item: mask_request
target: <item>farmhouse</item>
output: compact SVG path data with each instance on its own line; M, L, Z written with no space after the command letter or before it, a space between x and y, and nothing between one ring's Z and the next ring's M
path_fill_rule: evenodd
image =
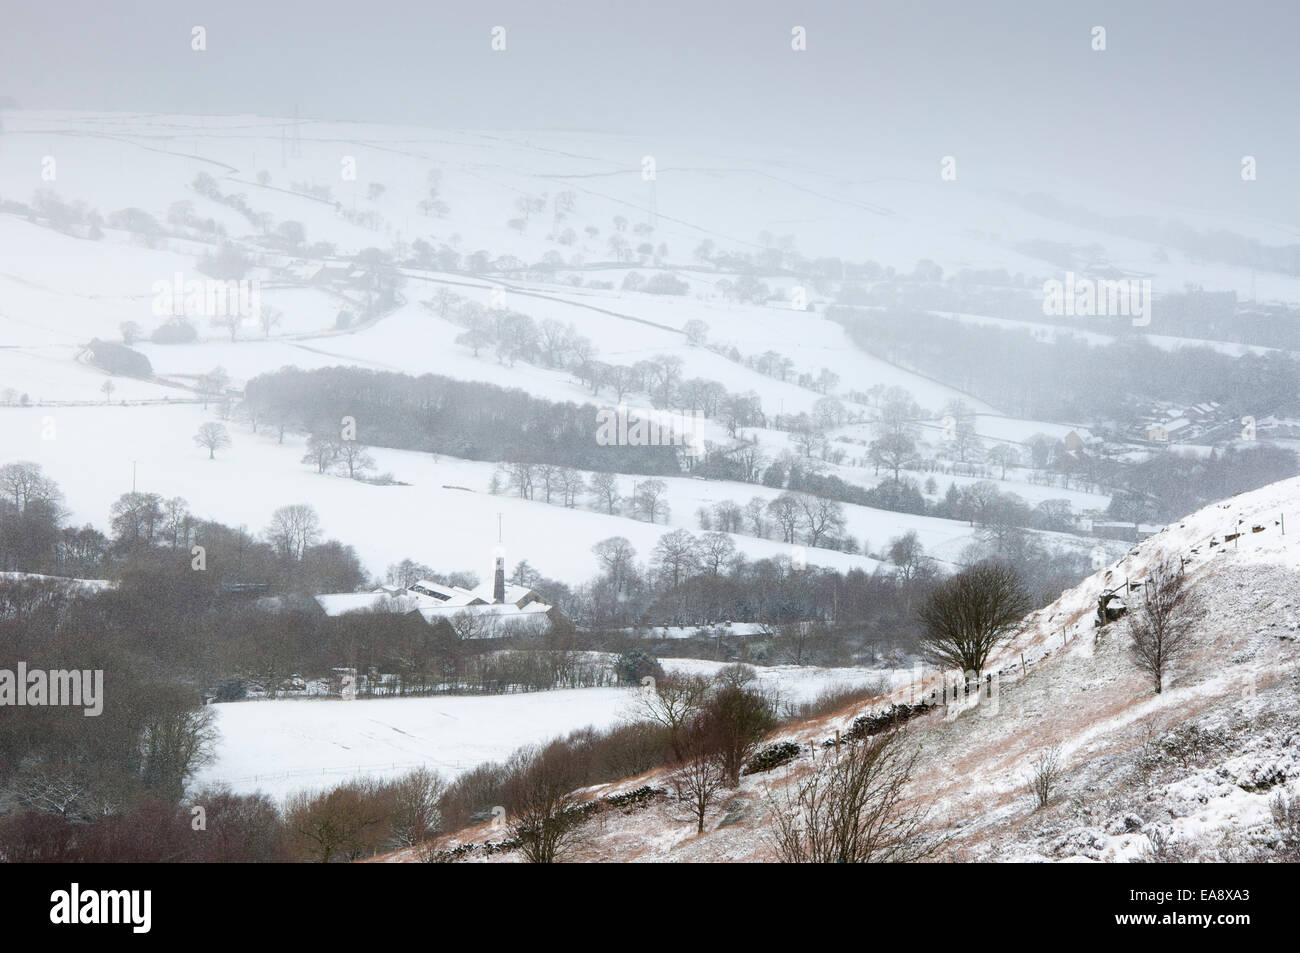
M544 633L557 628L569 628L571 623L561 610L543 600L539 593L528 587L507 582L505 578L504 557L497 556L495 561L493 581L472 589L445 585L425 578L404 587L384 586L364 593L333 593L316 595L315 600L325 614L334 617L353 612L374 612L417 613L431 625L447 624L460 638L492 638Z

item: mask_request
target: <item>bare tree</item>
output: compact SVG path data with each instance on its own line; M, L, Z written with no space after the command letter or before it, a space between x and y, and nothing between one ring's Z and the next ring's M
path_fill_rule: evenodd
M1020 452L1016 447L1010 444L998 444L989 450L988 456L993 463L1000 466L1001 472L1001 479L1005 481L1007 468L1019 465L1020 461Z
M611 536L597 543L590 549L597 559L601 560L601 564L616 593L625 592L636 568L637 552L625 536Z
M603 507L608 514L612 515L616 513L618 504L620 500L617 478L613 473L599 472L592 475L590 481L590 492Z
M580 800L575 792L582 782L571 752L562 744L554 744L543 748L526 748L512 756L507 766L511 773L503 793L513 817L511 832L525 858L531 863L555 863L577 842L583 817L579 809Z
M396 811L393 820L393 844L397 847L408 847L423 842L438 832L441 826L441 814L437 804L447 789L447 782L433 770L421 767L399 779L393 784L396 801Z
M194 437L194 442L201 447L209 450L211 459L215 459L215 451L230 446L231 441L226 427L222 424L208 422L201 425Z
M1037 808L1043 808L1049 803L1063 776L1063 767L1060 746L1054 746L1040 752L1031 763L1030 772L1029 787L1035 798Z
M19 461L0 465L0 495L11 499L19 512L24 512L33 504L46 503L54 507L58 506L63 496L56 482L44 474L40 465L30 461Z
M842 535L845 527L845 518L843 506L839 502L802 493L798 498L800 523L805 533L808 545L818 547L828 538Z
M906 799L906 789L916 770L920 751L907 743L905 734L898 729L842 746L835 761L827 762L782 798L774 798L776 822L773 838L778 857L784 863L856 863L913 862L933 855L942 841L926 829L928 809L925 803Z
M926 630L919 641L922 649L931 662L980 676L990 653L1032 608L1032 603L1016 571L1008 565L994 562L980 562L950 577L939 584L919 613Z
M715 531L705 533L698 542L696 550L698 560L711 576L719 576L726 565L735 558L737 551L735 543L726 532Z
M797 541L796 536L801 510L798 498L794 493L784 492L767 504L767 511L782 531L782 542L793 544Z
M585 483L582 474L577 470L571 467L559 467L557 479L564 506L568 508L575 508L578 494L585 489Z
M698 568L698 542L688 530L678 528L661 536L652 550L652 562L661 579L670 580L672 589L676 590L682 581Z
M355 479L366 471L374 468L375 462L365 447L354 440L343 440L338 443L338 457L342 466L346 469L350 479Z
M283 312L277 310L269 306L263 305L259 305L257 317L258 323L263 332L265 337L269 339L271 331L282 322Z
M699 319L691 319L684 324L682 330L691 345L701 345L705 343L709 332L709 326L703 321Z
M206 411L209 400L223 395L229 383L229 375L222 367L218 366L207 373L199 376L196 381L203 400L203 406Z
M290 798L285 806L285 821L296 849L303 859L319 863L355 859L364 854L373 837L373 832L384 823L383 804L377 793L377 783L371 780L359 780L345 783L321 794L303 792Z
M764 627L772 633L772 649L791 664L804 665L806 657L818 642L822 641L826 631L816 623L809 621L788 621Z
M338 458L342 448L341 442L331 433L314 433L308 437L306 452L300 462L311 463L317 466L318 473L325 473L331 464ZM284 433L281 429L281 441Z
M229 313L216 315L210 318L210 324L214 327L222 329L228 332L232 343L236 341L239 329L244 321L244 317L237 309Z
M655 479L649 479L638 482L632 498L633 512L652 523L656 522L661 514L667 520L669 513L669 507L666 499L667 485L663 480Z
M550 504L553 495L559 486L559 467L551 464L539 464L536 468L536 479L541 485L545 504Z
M882 467L892 472L894 481L898 481L901 469L907 468L914 463L916 455L915 444L910 436L900 433L890 433L872 441L869 446L869 458L877 469Z
M1128 613L1131 652L1140 670L1150 677L1156 694L1162 693L1164 676L1170 665L1187 654L1192 644L1192 629L1189 618L1195 607L1195 598L1186 586L1183 570L1169 560L1152 569L1143 585L1143 597L1136 609Z
M707 718L697 716L684 730L680 738L685 757L671 773L668 780L678 801L687 805L697 823L697 834L703 834L707 813L726 785L726 772L717 745L717 741Z
M183 548L188 548L190 535L193 519L188 508L187 501L180 497L173 497L163 503L163 531L169 539L172 549Z
M180 688L158 688L152 691L151 709L142 726L139 742L142 780L161 797L173 802L179 801L183 795L186 782L198 768L209 762L217 737L214 709L200 706L197 698Z
M320 535L319 519L314 508L306 504L296 504L281 507L274 511L271 522L266 531L266 536L281 556L301 561L304 557L307 549L317 541Z
M72 818L85 813L84 803L90 799L93 780L88 771L79 765L32 758L17 768L7 784L10 795L23 807L44 813L50 813Z
M614 390L617 401L621 402L627 393L632 390L637 378L635 371L631 367L624 365L610 365L603 376L603 382L609 384Z
M277 443L283 445L285 433L296 423L297 417L292 407L287 404L277 402L271 406L269 413L269 419L277 431Z
M447 621L456 637L461 642L483 637L488 628L487 620L483 614L464 609L453 614Z
M532 499L535 479L537 469L535 465L524 461L513 461L502 465L509 486L517 491L520 497L524 499Z
M702 676L670 673L655 683L653 689L641 695L640 708L647 720L663 728L667 736L674 760L681 761L688 757L687 736L688 727L698 719L704 707L710 688L710 681Z

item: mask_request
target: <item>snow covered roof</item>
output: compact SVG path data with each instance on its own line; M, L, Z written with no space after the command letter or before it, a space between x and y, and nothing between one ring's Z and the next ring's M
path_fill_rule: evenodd
M456 606L465 606L480 602L491 602L490 587L485 597L476 590L468 590L461 587L448 586L426 579L421 579L410 586L407 590L422 596L429 605Z
M460 612L501 616L532 616L543 617L553 608L528 587L510 583L505 583L505 600L501 603L493 603L491 584L480 585L473 590L440 584L423 578L406 589L386 585L365 593L326 593L314 597L327 616L339 616L350 612L369 611L410 612L418 610L426 621L451 617Z
M505 582L504 603L517 605L534 592L528 587L507 582ZM479 585L472 593L486 602L493 602L493 587L491 582Z
M482 603L460 606L422 606L417 610L428 622L438 618L450 618L460 613L466 613L472 615L491 615L503 617L518 616L544 616L552 608L549 604L539 601L533 601L521 607L509 602L500 604Z
M314 597L327 616L339 616L349 612L368 611L386 611L409 612L415 610L419 604L417 600L406 596L394 596L384 589L363 593L337 593L321 594Z

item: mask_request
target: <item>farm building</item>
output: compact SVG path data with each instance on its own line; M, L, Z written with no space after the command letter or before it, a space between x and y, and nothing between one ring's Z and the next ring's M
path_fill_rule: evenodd
M504 558L497 556L492 581L472 589L446 585L424 578L405 587L385 586L364 593L333 593L316 595L315 601L326 615L335 616L364 611L404 613L416 612L430 624L448 624L460 638L495 638L526 634L536 634L571 626L571 622L559 609L543 600L534 589L505 581Z

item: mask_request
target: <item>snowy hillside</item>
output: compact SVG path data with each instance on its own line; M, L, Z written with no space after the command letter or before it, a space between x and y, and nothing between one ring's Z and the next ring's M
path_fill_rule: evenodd
M911 720L904 731L922 750L907 801L930 805L930 822L950 838L941 856L966 860L1126 861L1136 859L1267 860L1279 840L1271 806L1278 794L1300 794L1300 723L1296 715L1300 673L1300 479L1292 479L1212 505L1170 526L1031 615L989 664L999 672L995 701L956 704ZM836 754L824 744L860 716L897 702L916 703L942 687L935 672L872 702L778 732L769 740L795 742L804 750L791 764L746 777L712 815L704 835L698 836L684 807L658 795L636 809L602 812L576 850L582 859L685 861L760 860L771 858L772 798ZM1182 559L1201 610L1193 617L1193 652L1169 674L1164 692L1157 695L1129 657L1126 619L1093 628L1098 595L1129 580L1136 590L1158 564ZM1037 811L1028 784L1036 757L1055 748L1063 775L1051 802ZM601 798L647 786L665 788L666 773L659 770L588 792ZM495 828L467 829L442 846L501 839Z
M1000 200L963 193L956 206L932 184L888 182L891 205L880 205L875 186L846 174L770 158L699 155L601 135L502 135L247 117L198 117L9 111L0 165L0 229L0 443L4 458L36 461L65 488L72 519L101 525L134 471L139 490L184 498L196 514L259 530L277 506L307 500L320 511L324 533L355 545L371 573L405 556L475 570L503 512L512 550L553 577L582 582L595 570L589 547L604 536L625 535L645 554L664 530L643 523L485 495L491 466L377 450L378 463L410 487L371 487L318 478L298 461L302 437L291 434L283 447L235 423L231 451L210 462L190 438L217 410L200 402L200 381L217 367L236 394L251 377L289 365L307 369L344 365L520 387L545 400L606 403L567 370L477 356L456 340L462 329L430 305L441 292L487 308L496 295L537 321L556 320L592 342L601 361L622 366L648 359L681 359L683 376L717 382L730 393L754 393L765 415L811 413L823 397L837 397L862 420L873 413L848 393L903 386L929 415L957 397L978 413L977 433L989 441L1019 443L1036 431L1064 435L1061 425L1011 420L955 388L896 367L853 346L842 327L817 313L723 299L694 257L701 241L753 252L760 232L806 253L872 257L906 272L922 256L948 266L1043 270L1007 249L1009 233L976 238L961 223L995 219L1023 238L1050 224ZM154 285L197 277L196 263L218 245L211 228L251 249L265 249L284 224L298 223L305 235L295 254L260 251L252 274L275 325L223 328L195 319L198 341L162 345L147 338L162 323ZM308 276L368 247L409 247L416 239L528 263L555 252L569 276L589 279L583 287L528 276L492 278L406 267L400 305L376 318L338 327L339 310L360 309L356 290L312 283ZM967 524L849 506L846 530L874 548L915 529L929 553L950 563L974 537ZM678 274L691 290L682 297L616 290L633 265L611 265L610 240L629 224L657 246L654 266ZM671 480L672 526L693 528L695 510L722 499L774 496L764 487ZM150 361L151 378L109 374L92 364L85 346L92 338L115 339L126 321L141 328L135 350ZM824 468L852 485L873 486L880 478L864 465L866 425L851 424L833 435L850 458ZM1019 482L1013 472L1006 487L1032 503L1061 497L1084 509L1104 507L1107 496ZM723 356L729 347L745 358L769 351L788 361L792 376L777 378ZM812 548L807 563L843 569L876 565L872 558ZM566 212L519 219L519 201L562 194ZM769 456L794 449L789 433L758 428L747 433ZM788 546L738 535L737 546L753 559L791 552ZM692 345L682 331L692 320L705 322L711 347ZM840 382L825 394L794 379L822 372ZM54 228L57 217L94 212L103 227L72 224ZM247 494L224 494L232 480L256 482ZM722 427L712 420L703 426L707 439L722 440ZM642 177L644 156L657 157L654 178ZM149 221L168 224L169 238L159 240ZM772 285L786 295L792 280L775 276ZM203 174L214 183L206 193L195 186Z

